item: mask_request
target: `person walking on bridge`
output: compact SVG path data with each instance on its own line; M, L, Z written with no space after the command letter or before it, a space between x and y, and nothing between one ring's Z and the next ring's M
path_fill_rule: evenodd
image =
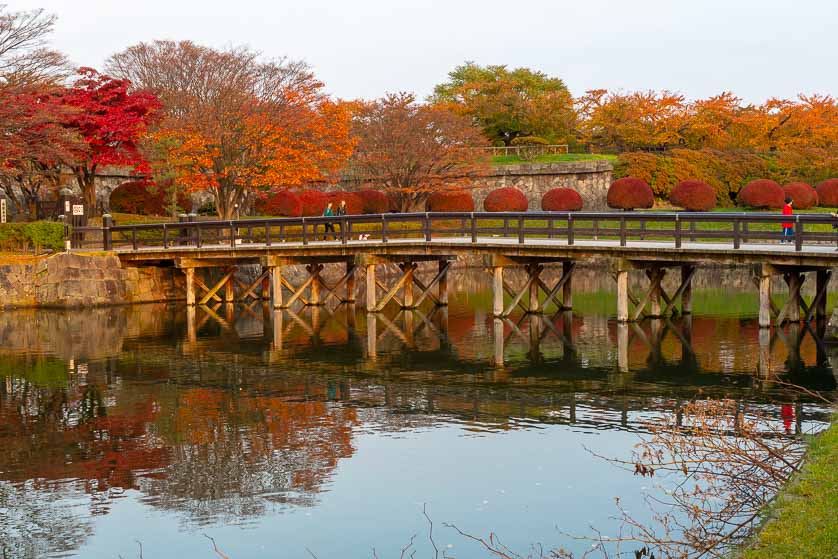
M790 221L782 223L783 235L781 242L792 242L794 233L793 223ZM793 213L793 201L791 197L785 197L785 203L782 209L782 214L785 216L791 216Z
M327 240L327 236L330 230L331 231L333 239L336 239L334 224L330 221L326 221L324 225L324 233L323 240ZM330 217L335 216L332 202L328 202L326 207L324 210L322 215L325 217Z

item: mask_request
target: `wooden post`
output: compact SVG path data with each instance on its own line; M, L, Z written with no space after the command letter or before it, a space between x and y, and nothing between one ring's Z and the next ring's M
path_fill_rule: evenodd
M367 297L368 301L367 311L368 310L366 325L367 327L367 357L374 361L377 355L377 318L375 313L371 312L375 305L374 296L373 294L373 301L371 307L369 301L369 296ZM374 276L374 265L367 265L367 277L370 277L369 269L372 268L373 280L373 290L375 289ZM369 280L367 282L369 285Z
M504 312L504 308L503 299L504 295L503 282L503 267L495 266L493 269L493 315L496 317L501 317Z
M443 260L438 262L439 273L442 274L438 283L438 297L440 306L447 306L449 301L448 284L448 271L447 273L448 262Z
M224 303L233 303L235 299L234 288L234 275L231 275L227 282L225 284ZM229 272L234 270L234 268L230 268L226 271Z
M617 338L618 360L618 368L619 372L624 373L629 372L629 325L624 321L617 324Z
M682 290L681 299L681 311L682 315L687 315L692 313L692 284L691 273L695 266L686 265L681 267L681 281L686 284Z
M771 278L770 271L767 266L763 266L761 272L759 279L759 328L770 328L771 324Z
M282 286L282 270L281 266L272 266L270 276L273 301L273 309L279 309L284 308Z
M265 267L267 268L263 268L263 274L268 273L262 280L261 287L261 299L264 301L270 301L270 288L271 290L270 281L270 268Z
M195 285L194 281L195 269L193 268L185 268L184 271L186 278L186 304L189 306L194 306L196 301L195 300Z
M414 308L414 273L416 265L411 262L407 262L404 268L404 272L405 280L403 286L403 308L408 309Z
M765 328L759 330L758 339L758 357L757 372L760 378L766 379L770 377L771 371L771 364L770 343L771 333L769 329L763 329Z
M322 304L320 297L320 286L321 286L319 274L322 266L318 264L312 264L306 267L312 277L312 280L310 286L310 294L308 304L310 305L317 306Z
M529 325L528 329L530 350L529 352L531 360L537 362L541 361L540 350L540 329L542 317L536 314L529 314Z
M375 264L368 264L365 266L366 286L366 308L367 312L373 312L376 307L376 288L377 290L376 280Z
M283 344L283 310L275 310L272 314L272 326L273 338L272 340L273 344L272 350L282 350ZM279 270L278 266L275 270Z
M187 340L190 345L196 345L197 339L196 309L194 305L187 306ZM191 268L186 270L192 270Z
M794 297L795 300L790 304L787 319L793 323L799 323L800 319L800 305L797 299L799 295L802 282L802 274L796 271L789 274L788 281L789 297Z
M563 277L567 276L567 279L564 284L563 289L562 305L564 309L572 309L573 305L572 286L573 263L565 260L562 264L563 272Z
M529 289L529 300L528 313L538 313L541 311L540 304L538 297L539 289L537 278L540 272L540 268L538 264L532 264L526 267L530 282Z
M347 276L346 285L346 295L345 302L354 303L356 299L356 279L355 275L356 269L356 265L349 261L346 265L346 272Z
M617 290L617 321L621 323L625 323L629 321L629 309L628 286L628 270L618 270L616 274Z
M494 364L498 367L503 367L504 363L504 337L503 320L499 318L494 318L493 323L493 336L494 342L493 346L494 352Z
M825 269L819 269L816 273L816 295L824 291L829 280L829 272ZM816 320L819 322L827 318L827 299L825 293L817 302L815 312Z
M653 269L651 274L648 276L649 280L652 284L652 292L650 300L650 317L661 317L661 292L660 282L662 281L664 273L663 269Z

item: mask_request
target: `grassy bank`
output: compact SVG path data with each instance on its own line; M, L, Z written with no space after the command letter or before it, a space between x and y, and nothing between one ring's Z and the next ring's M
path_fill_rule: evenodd
M835 559L838 555L838 423L834 423L829 429L812 440L806 463L801 473L777 499L772 507L769 520L750 547L741 553L740 559L772 559L797 557L811 559Z

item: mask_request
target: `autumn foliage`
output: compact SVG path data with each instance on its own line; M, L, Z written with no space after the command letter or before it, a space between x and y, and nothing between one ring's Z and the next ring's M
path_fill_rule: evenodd
M780 185L771 180L765 179L760 179L749 182L740 192L738 200L741 205L754 208L773 209L780 209L784 205L785 193Z
M133 214L162 216L170 213L169 203L164 186L144 181L131 181L121 185L111 192L109 205L111 212L116 212ZM187 212L192 211L192 201L185 193L178 193L177 204L179 210Z
M816 185L816 192L818 196L820 204L823 206L834 207L838 207L838 178L832 178L825 180Z
M512 187L504 187L494 190L489 193L484 201L484 209L488 212L525 212L528 208L528 201L526 195L519 189Z
M641 179L630 177L626 177L614 181L609 188L607 195L607 206L614 209L622 209L626 210L651 208L654 203L654 198L653 193L649 185Z
M672 191L670 198L671 203L688 211L708 211L712 209L716 206L716 194L713 188L705 182L697 180L687 180L678 183Z
M390 208L389 200L386 194L378 190L368 189L364 189L355 193L363 201L363 209L362 213L367 214L378 214L387 213Z
M583 200L580 194L575 190L568 188L555 188L546 192L542 198L541 205L543 211L577 211L582 209L583 205Z
M431 194L428 199L427 209L431 212L473 212L475 208L474 200L470 192L466 191L439 191Z
M818 205L818 196L816 191L808 184L801 182L795 182L783 186L784 193L793 200L794 209L808 209Z
M255 208L257 213L261 215L292 217L298 217L302 215L302 203L300 197L288 189L284 189L267 193L257 198Z
M312 189L308 189L297 193L301 204L301 216L320 216L326 207L328 200L326 194L318 190Z

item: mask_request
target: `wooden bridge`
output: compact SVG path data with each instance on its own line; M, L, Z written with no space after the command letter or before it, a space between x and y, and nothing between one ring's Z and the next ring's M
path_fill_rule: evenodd
M184 271L187 305L272 298L274 308L286 308L297 302L317 306L332 300L347 302L355 301L357 270L365 270L367 312L379 312L391 302L410 310L429 300L436 305L448 304L448 274L452 261L475 257L493 274L493 315L505 318L518 308L527 313L541 313L550 303L561 309L573 308L573 272L578 262L608 259L617 290L617 317L620 322L692 312L692 279L698 266L739 264L754 266L754 282L759 291L759 326L826 318L826 294L832 267L838 263L838 235L831 227L838 222L828 214L799 214L790 218L775 214L747 213L575 212L527 212L519 213L424 213L212 221L199 221L193 216L182 216L178 222L118 226L106 215L102 227L77 227L69 234L72 248L114 251L126 266L174 266ZM788 297L781 309L771 299L771 277L781 276L788 286ZM236 267L255 264L263 268L258 278L247 286L235 278ZM527 271L525 286L515 290L504 278L504 270L513 266ZM303 265L308 272L305 280L294 286L283 274L283 267ZM633 270L640 270L648 281L642 294L631 291L627 275ZM545 264L561 264L562 276L551 286L541 277ZM808 303L800 292L809 272L815 276L815 297ZM423 281L416 272L419 262L437 262L433 278ZM385 265L398 271L393 281L386 285L375 271ZM664 276L674 270L678 275L677 289L668 294L663 286ZM322 275L326 266L342 266L338 280L329 284ZM207 268L221 269L220 279L209 284L200 273ZM783 239L781 223L794 221L794 235Z

